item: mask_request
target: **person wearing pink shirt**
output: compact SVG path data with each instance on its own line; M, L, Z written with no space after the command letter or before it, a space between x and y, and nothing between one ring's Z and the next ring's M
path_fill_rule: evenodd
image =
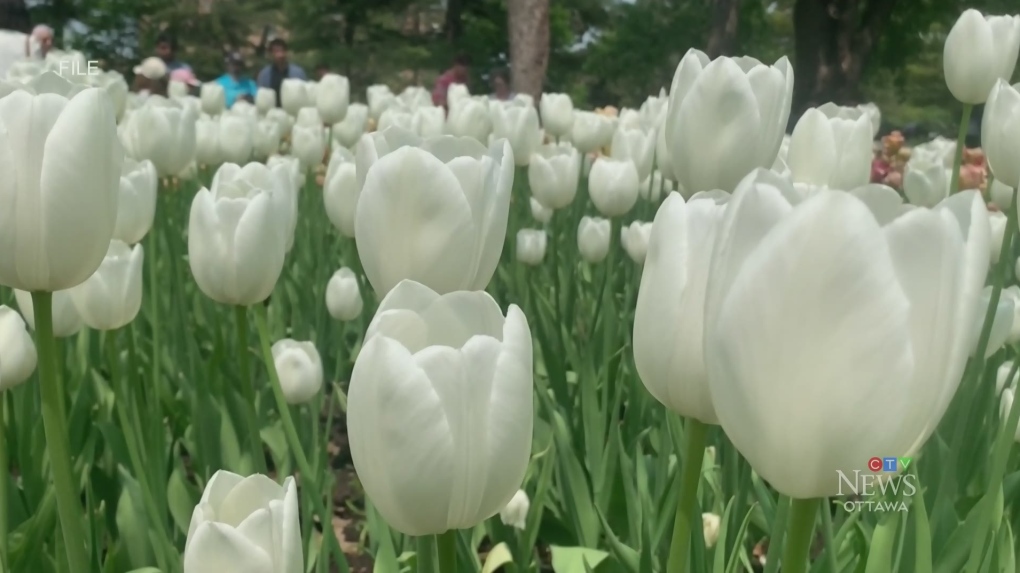
M455 83L466 84L469 79L469 70L470 60L466 54L460 54L454 58L453 66L437 78L432 94L433 103L437 106L447 107L447 94L450 86Z

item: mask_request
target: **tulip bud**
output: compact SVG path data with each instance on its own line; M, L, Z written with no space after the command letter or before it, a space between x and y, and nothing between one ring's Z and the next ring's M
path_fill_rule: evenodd
M1008 81L1013 74L1020 49L1020 16L984 16L977 10L967 9L960 16L946 37L943 56L944 74L949 90L956 99L966 104L976 105L984 103L997 80Z
M986 154L988 165L997 180L1012 188L1020 187L1020 121L1020 83L1012 86L1001 80L994 85L988 97L982 121L982 146Z
M658 96L652 95L648 96L638 110L639 120L642 129L649 131L655 130L660 131L658 128L665 123L665 115L667 111L669 98L664 88L662 88Z
M870 102L857 106L870 120L872 127L872 139L876 138L881 131L882 121L881 109L876 104Z
M528 166L528 179L532 194L543 204L552 209L561 209L571 204L577 192L580 174L581 156L571 144L550 144L539 147L533 155Z
M644 264L648 248L648 243L652 228L652 222L633 221L629 226L625 226L620 229L621 233L621 243L624 249L633 261L640 265Z
M436 137L443 135L445 128L446 117L444 108L434 107L420 107L414 110L412 114L412 121L417 127L417 134L423 138Z
M285 78L281 84L280 93L281 105L282 109L292 116L297 116L300 110L316 103L310 100L305 80L294 78Z
M663 192L671 192L671 182L663 179L662 174L656 170L652 175L644 180L639 188L639 197L653 203L660 201Z
M68 99L54 92L33 93L18 89L0 99L0 194L0 209L7 222L0 227L0 284L29 291L58 291L80 284L98 267L114 233L117 217L120 178L124 153L118 138L113 108L103 90L87 88Z
M570 95L559 93L545 93L540 100L540 108L542 124L545 130L550 136L557 137L569 134L572 128L574 119L574 108Z
M69 291L76 309L87 326L97 330L114 330L125 326L134 320L141 308L142 294L143 249L140 244L130 247L121 241L113 240L110 245L108 252L102 264L89 279Z
M627 214L636 202L640 183L637 171L633 163L628 160L619 160L603 157L595 161L589 175L589 194L593 203L600 213L607 217L615 217Z
M316 92L315 105L323 121L327 124L331 125L342 121L347 111L350 94L349 82L347 78L338 74L328 73L319 80Z
M323 369L319 353L312 342L300 342L290 339L284 339L276 342L272 347L272 353L282 392L288 404L296 405L308 402L320 391L323 383Z
M989 257L992 264L997 263L1000 256L1004 236L1007 226L1008 218L1003 212L991 212L988 214L990 227Z
M449 86L447 93L447 105L452 108L456 104L471 97L471 93L466 85L459 83L454 83Z
M588 111L575 111L571 134L571 143L582 153L592 153L610 144L615 128L615 123L614 119Z
M488 149L470 138L441 137L425 140L396 128L364 136L357 148L357 170L359 179L365 177L355 212L354 223L357 248L366 276L380 297L404 278L419 281L442 293L485 288L495 271L504 244L514 170L512 149L505 141L498 141Z
M484 144L488 142L489 136L492 131L492 125L487 100L470 98L460 101L455 104L450 104L448 116L446 122L446 133L456 136L473 138Z
M905 166L904 172L903 189L904 193L911 204L923 207L932 208L948 196L950 189L951 170L946 169L941 162L932 162L923 157L912 157Z
M363 303L357 278L353 271L347 267L343 267L334 273L327 284L326 293L326 303L328 311L335 320L350 321L361 315L363 308Z
M189 528L183 559L183 573L208 573L216 571L276 573L301 573L304 568L297 488L293 477L287 477L282 486L261 474L245 477L222 470L215 473L206 485L201 499L194 510Z
M793 70L785 56L769 67L750 57L734 58L721 57L711 62L704 52L692 49L684 57L676 70L672 85L665 129L669 160L673 173L686 193L714 190L732 191L741 180L756 168L770 168L775 161L789 117L793 88ZM712 134L712 145L705 146L707 134Z
M219 123L211 117L203 115L195 123L196 135L195 159L204 166L217 166L223 162L219 141L220 134Z
M518 166L524 166L528 164L532 155L537 147L541 144L541 134L537 112L533 106L505 105L496 105L492 117L492 137L497 138L504 138L509 142Z
M1014 366L1014 361L1006 361L998 368L996 378L996 393L1001 393L1005 390L1015 391L1015 388L1020 380L1020 371L1016 372L1010 380L1009 375Z
M402 281L384 297L367 331L350 378L347 421L351 457L364 491L388 525L404 534L418 536L474 527L503 509L522 484L530 458L533 429L533 341L526 317L516 305L510 304L505 319L498 303L485 291L465 291L441 295L414 281ZM405 479L407 466L416 468L414 480Z
M597 217L583 216L579 224L577 234L578 249L582 259L589 263L598 263L603 261L607 256L610 246L611 224L609 220Z
M351 103L348 108L346 115L342 121L333 125L332 130L332 136L334 140L341 145L349 148L355 146L364 132L368 117L368 106L358 103Z
M322 126L309 126L295 125L292 130L291 143L291 154L300 160L304 171L321 165L325 151L324 132Z
M720 533L721 519L719 515L712 513L702 513L703 523L703 537L706 548L711 549L717 543Z
M547 235L544 230L536 229L521 229L517 232L516 239L516 257L518 261L530 266L540 265L544 257L547 244Z
M250 305L264 301L271 293L282 271L287 242L286 238L291 208L283 182L265 166L257 163L251 163L242 168L233 164L224 164L214 178L211 190L203 188L196 194L191 207L188 231L188 251L190 268L200 289L212 299L223 304Z
M280 128L278 124L270 120L262 119L255 124L255 129L253 135L253 154L257 159L264 160L273 155L278 153L281 140Z
M539 223L546 224L551 221L554 211L544 205L534 197L530 197L529 204L530 202L530 207L533 218Z
M61 338L71 336L79 332L83 325L82 318L76 308L69 290L54 292L52 298L52 319L54 336ZM35 330L33 303L31 293L15 289L14 293L18 308L30 329Z
M384 85L374 85L367 88L366 93L368 106L369 116L377 121L381 118L383 112L395 103L397 99L388 86Z
M253 150L253 130L254 126L251 120L232 114L224 114L218 118L219 144L222 160L226 163L233 163L244 164L251 158Z
M996 307L985 353L985 358L990 357L1005 345L1011 333L1016 313L1016 301L1010 296L1001 296ZM984 325L986 308L988 308L993 288L989 286L984 288L981 294L974 302L977 307L971 327L971 334L972 338L970 350L971 357L976 354L981 332Z
M421 86L407 86L398 97L399 101L410 109L415 110L422 108L430 108L434 107L430 92Z
M130 118L125 122L122 138L126 149L131 157L138 160L148 159L153 163L161 177L174 176L182 172L196 156L196 125L198 114L194 109L186 107L176 101L154 96L146 100L146 104L131 114Z
M638 173L639 180L643 181L651 176L655 151L656 134L655 130L647 131L640 128L634 129L619 127L613 136L611 147L611 156L616 159L627 160L633 162Z
M395 105L385 110L379 120L377 130L384 130L392 126L396 126L411 132L419 133L419 118L414 115L411 111L400 106Z
M840 113L845 111L832 106L827 108L808 109L797 123L791 136L786 162L792 174L794 182L845 190L853 189L869 183L873 155L870 119L858 110L851 110L855 116L851 118L840 117Z
M323 189L323 197L326 213L330 221L343 236L354 237L355 231L355 214L360 191L358 184L356 166L353 154L340 147L332 156L325 177Z
M501 520L503 524L523 531L526 527L527 516L530 505L529 498L524 490L518 490L511 500L499 513Z
M216 82L208 82L202 84L200 91L201 106L203 112L211 116L222 114L226 107L224 86Z
M27 330L25 320L14 310L4 304L0 309L0 391L8 389L21 384L29 378L37 366L37 354L33 339Z
M128 158L124 160L121 173L116 224L113 237L131 245L140 242L151 228L154 220L157 199L158 177L155 168L149 160L137 162Z

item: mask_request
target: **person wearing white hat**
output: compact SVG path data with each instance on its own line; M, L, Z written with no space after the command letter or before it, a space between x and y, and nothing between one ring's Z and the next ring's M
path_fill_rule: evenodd
M144 94L167 95L167 67L164 61L157 57L150 57L145 59L133 69L135 76L133 87L133 91Z

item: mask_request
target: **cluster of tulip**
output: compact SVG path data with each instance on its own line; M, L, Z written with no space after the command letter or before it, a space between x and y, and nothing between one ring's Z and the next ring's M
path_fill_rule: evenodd
M10 475L0 476L0 571L296 572L349 568L335 528L334 417L344 412L349 453L364 495L363 526L376 569L388 571L541 570L548 562L556 573L715 570L820 571L1015 572L1020 471L1012 449L1019 433L1020 272L1016 195L1020 182L1020 86L1008 85L1020 50L1020 17L987 17L968 9L951 30L945 48L946 84L965 107L986 102L983 151L990 178L967 188L959 142L939 140L887 155L903 163L902 191L870 181L879 113L875 106L810 108L786 137L794 80L790 63L686 53L669 87L637 109L581 111L563 93L495 102L453 85L447 114L420 88L369 87L366 104L351 103L346 77L284 81L279 109L272 90L226 109L222 89L209 83L196 98L172 83L169 97L131 96L118 74L60 75L77 53L52 53L45 63L18 65L0 89L0 284L13 289L18 311L0 305L0 464ZM251 315L263 368L251 364ZM223 304L232 307L233 328L223 326Z

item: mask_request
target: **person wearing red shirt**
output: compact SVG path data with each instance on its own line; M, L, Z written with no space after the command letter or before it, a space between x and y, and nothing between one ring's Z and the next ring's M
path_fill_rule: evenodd
M437 106L447 107L447 93L450 85L457 83L466 84L469 78L469 66L470 62L467 54L460 54L454 58L452 67L437 78L432 94L433 103Z

